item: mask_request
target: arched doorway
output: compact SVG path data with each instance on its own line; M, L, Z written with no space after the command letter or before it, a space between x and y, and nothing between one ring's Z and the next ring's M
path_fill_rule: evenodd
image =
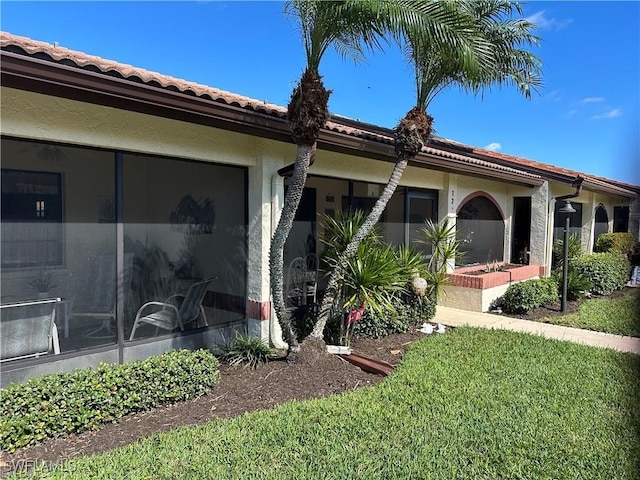
M594 228L594 248L597 243L598 237L602 234L608 232L608 215L603 205L598 205L595 210L594 217L595 217Z
M461 244L460 249L463 254L461 259L457 263L461 265L481 264L503 261L504 247L504 218L495 201L485 193L477 193L471 195L461 203L457 213L457 230Z

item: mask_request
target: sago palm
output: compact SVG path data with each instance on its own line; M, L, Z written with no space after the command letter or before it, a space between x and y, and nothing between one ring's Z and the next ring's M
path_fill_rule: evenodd
M395 150L397 159L387 184L362 227L345 250L344 259L356 254L359 243L377 222L397 187L408 162L416 156L428 142L432 133L433 118L427 113L428 106L438 93L448 86L457 85L465 90L477 93L494 85L505 85L514 84L529 99L532 90L541 85L540 60L522 47L537 44L538 39L532 32L536 26L524 19L511 19L512 14L523 15L519 5L505 0L455 1L460 11L472 20L474 33L458 42L443 45L433 41L428 32L411 23L403 25L398 36L406 56L414 68L416 87L416 106L409 111L394 130ZM329 281L320 311L319 319L311 335L321 337L333 301L340 272L338 267Z

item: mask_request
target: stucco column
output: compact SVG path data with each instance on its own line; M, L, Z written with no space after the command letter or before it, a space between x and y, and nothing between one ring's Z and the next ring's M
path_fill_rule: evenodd
M553 209L550 207L549 188L548 182L545 181L542 185L536 188L531 196L531 219L530 242L529 248L530 252L530 263L545 266L548 272L550 268L551 257L549 253L551 250L553 219Z
M455 174L449 173L444 176L444 189L440 191L439 200L438 218L442 221L448 219L450 224L454 226L454 232L455 228L457 216L456 212L460 198L458 192L458 176ZM453 272L455 268L455 261L453 259L447 263L447 272Z
M259 142L256 151L257 161L255 166L249 168L248 175L248 275L247 326L249 334L260 338L266 342L270 342L270 325L271 311L269 273L269 252L272 228L272 185L274 178L278 179L277 170L282 167L282 157L264 149L263 144ZM271 331L271 338L282 339L281 332ZM283 345L274 345L280 349ZM278 188L282 189L282 181ZM282 197L280 193L276 198Z

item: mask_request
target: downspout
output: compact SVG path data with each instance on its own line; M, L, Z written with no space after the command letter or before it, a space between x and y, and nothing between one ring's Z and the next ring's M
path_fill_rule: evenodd
M295 163L292 163L281 168L272 175L271 182L270 222L270 240L272 239L277 227L277 220L280 209L278 203L277 187L279 178L282 177L291 176L294 169ZM270 309L269 326L269 338L272 345L277 349L288 349L288 344L283 341L281 332L278 328L279 334L276 334L276 326L277 318L272 305ZM315 151L311 157L309 167L315 162Z

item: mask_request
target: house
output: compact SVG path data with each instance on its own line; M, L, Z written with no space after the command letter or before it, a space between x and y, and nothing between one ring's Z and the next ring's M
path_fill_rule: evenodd
M240 327L282 346L280 333L271 311L267 252L288 179L280 175L295 157L283 107L7 33L1 33L2 262L0 271L2 303L42 296L62 297L56 318L61 354L1 362L2 385L46 373L106 362L127 362L178 347L195 348L221 343ZM467 253L465 263L512 262L532 264L543 273L550 271L552 242L562 228L556 197L574 195L571 229L579 234L585 250L591 251L596 237L604 231L631 231L639 235L640 187L496 153L438 138L410 164L380 223L386 240L394 244L415 244L424 220L455 219ZM335 115L322 131L301 207L285 252L286 262L321 250L322 226L319 217L345 207L371 207L386 182L395 159L391 131ZM160 302L206 278L211 278L202 302L207 322L188 323L183 329L167 330L144 323L131 335L138 308L151 300Z

